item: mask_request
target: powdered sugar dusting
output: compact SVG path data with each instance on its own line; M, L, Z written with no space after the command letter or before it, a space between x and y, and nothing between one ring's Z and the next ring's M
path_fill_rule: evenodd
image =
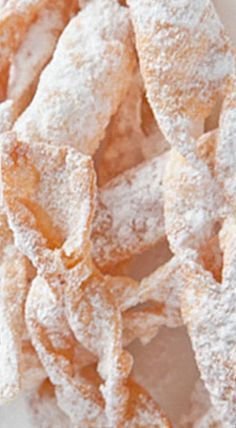
M166 229L172 250L177 253L180 248L191 246L198 249L203 242L214 234L216 224L220 217L219 209L223 204L219 190L213 178L208 171L204 173L195 167L181 156L175 149L172 149L169 161L167 165L164 183ZM204 145L208 145L207 138Z
M0 272L1 276L0 287L1 298L0 301L0 340L1 344L0 365L1 374L0 379L0 405L16 397L20 389L22 380L21 365L21 356L22 350L21 343L21 339L24 329L24 319L23 310L28 288L27 261L25 257L16 249L11 231L8 226L7 219L1 207L0 220L1 231L0 238Z
M126 170L136 165L144 160L141 149L141 139L144 137L141 128L141 116L140 118L141 104L143 91L141 77L139 71L136 70L131 81L127 94L116 113L112 118L110 123L106 130L105 137L102 142L96 161L99 186L103 185L111 179Z
M72 424L79 423L89 423L93 426L94 421L100 418L104 423L103 414L103 410L101 398L95 386L91 385L78 375L75 375L76 371L76 365L79 361L74 360L75 351L77 344L69 328L65 315L63 301L63 291L62 284L57 283L57 287L53 290L43 278L37 277L34 281L31 288L27 302L26 313L26 320L33 344L52 382L55 386L55 390L59 407L70 417Z
M235 137L236 133L236 80L234 80L233 85L229 87L229 92L223 104L220 119L220 127L216 143L216 170L217 178L224 187L226 198L234 210L236 206L235 194L236 188L236 167L235 169L236 159L235 155L236 151L236 141Z
M146 345L163 325L173 328L186 324L192 344L200 374L209 393L197 387L190 412L182 421L181 428L234 428L236 416L235 278L236 274L235 171L234 159L235 109L234 52L210 0L126 0L8 0L0 2L0 49L1 53L0 112L1 175L2 209L0 213L0 363L0 403L15 398L20 390L27 391L25 396L32 424L44 428L72 427L107 428L152 427L167 428L171 425L149 393L131 379L132 355L123 347L137 337ZM173 360L168 350L163 355L167 372L157 388L151 368L160 376L162 356L157 355L154 363L150 353L144 364L150 390L177 424L181 410L172 415L171 394L183 385L182 371ZM94 155L105 133L105 139L95 157L100 177L102 168L107 167L98 193L95 219L95 179L92 160L87 154ZM218 125L218 116L212 108L217 100L220 109L224 98L218 129L200 136L210 123L203 124L208 115L216 119L212 128ZM178 332L174 329L172 350L183 356L177 344ZM163 384L168 403L155 393ZM135 358L141 359L142 351L136 347ZM193 379L187 384L188 396L194 384ZM126 271L141 281L122 276ZM140 61L142 77L137 63L136 47ZM180 396L187 407L186 392ZM168 338L168 329L164 327L163 334ZM195 366L194 382L199 375ZM133 38L131 17L135 33Z
M59 8L57 10L43 9L39 15L37 20L32 25L25 37L18 51L13 58L10 69L9 76L7 95L8 98L14 100L15 108L19 113L24 107L31 95L32 87L35 85L40 72L52 56L58 37L64 26L64 17Z
M1 59L1 67L7 62L9 62L13 53L17 50L19 46L22 41L25 34L29 28L36 15L48 0L8 0L3 6L1 11L0 22L1 35L0 39Z
M37 91L33 101L16 123L15 128L19 138L28 141L44 141L55 144L70 144L85 153L94 153L109 121L111 116L116 110L127 90L132 74L135 63L135 56L132 44L131 31L128 13L126 9L113 2L103 0L92 2L70 22L60 39L52 61L42 73Z
M209 0L203 0L196 2L192 0L174 1L158 1L150 0L143 2L139 0L129 0L135 31L140 62L149 100L157 120L165 136L170 144L175 145L182 154L193 156L195 149L195 145L192 133L193 122L197 119L204 118L208 116L215 102L217 96L223 89L234 69L234 56L231 49L230 43L218 18L212 4Z
M24 254L28 256L34 265L40 269L55 269L61 255L78 257L87 249L87 238L90 230L89 226L92 220L94 189L94 178L91 161L87 156L80 154L69 148L62 148L50 147L40 144L31 146L27 144L16 142L14 134L10 134L3 139L2 158L3 193L11 227L14 232L16 243ZM64 203L60 204L62 199Z
M93 249L92 253L95 261L99 267L103 267L112 263L116 263L127 258L132 254L137 253L143 250L156 242L164 236L164 226L162 188L162 179L168 154L165 154L135 168L134 168L115 178L101 189L98 201L98 208L96 212L95 217L92 235Z
M235 385L236 380L234 366L235 368L236 350L234 335L236 321L235 318L235 286L234 282L235 274L235 235L236 227L233 219L228 219L225 224L221 232L221 243L224 254L224 264L222 284L215 282L209 273L205 271L199 266L191 265L191 269L187 268L185 275L185 286L182 298L182 311L184 319L188 326L191 336L194 349L204 382L211 395L212 404L220 411L220 417L225 427L229 428L233 426L236 417L235 392L236 394Z
M13 111L13 102L10 100L8 100L0 104L0 133L2 133L10 130L13 124L13 116L14 118Z

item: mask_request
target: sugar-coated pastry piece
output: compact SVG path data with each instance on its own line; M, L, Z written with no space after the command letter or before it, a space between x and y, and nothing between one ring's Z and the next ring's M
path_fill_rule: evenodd
M51 0L9 0L1 7L0 16L0 59L1 57L0 66L0 74L2 73L10 62L12 56L17 50L21 43L23 39L25 34L36 17L38 12L43 8L44 4Z
M194 125L198 120L202 120L208 116L219 94L224 91L225 85L229 80L234 68L234 55L230 42L210 0L186 0L179 2L162 0L158 1L152 0L128 0L135 31L138 54L149 101L160 127L169 143L174 146L183 154L195 159L195 138Z
M129 86L136 62L134 47L132 43L131 28L127 9L120 6L116 1L106 0L93 0L74 18L70 22L60 38L52 60L42 73L35 96L32 102L16 123L15 129L19 138L24 141L37 143L41 141L57 145L70 145L86 154L93 154L96 150L112 115L115 113Z
M126 170L142 162L144 159L141 148L141 141L143 137L141 126L141 119L140 114L143 91L143 88L140 74L138 70L134 73L128 92L111 121L106 130L105 137L102 141L100 151L98 152L97 165L98 182L99 186L103 185L114 177Z
M13 102L11 100L7 100L7 101L0 103L0 134L6 132L10 130L13 124L14 120Z
M183 324L180 307L180 297L182 280L181 271L182 261L181 257L175 256L148 276L143 278L140 282L135 281L130 278L122 276L109 277L109 286L112 291L119 306L123 310L124 344L130 343L135 338L139 338L145 344L149 342L155 335L160 327L164 325L172 328L180 326ZM211 272L217 280L221 280L222 258L217 235L209 241L200 247L199 252L199 257L205 268Z
M220 117L219 129L216 144L216 163L215 167L217 178L223 187L225 196L231 207L235 210L236 204L236 198L235 194L236 188L236 168L235 164L236 160L235 150L236 146L236 141L235 137L236 133L236 77L229 89L228 93L224 101Z
M100 189L91 238L93 243L92 255L96 264L101 269L106 269L110 266L126 259L133 255L143 251L158 242L165 235L164 222L162 184L163 176L168 154L163 155L127 171L113 179Z
M62 263L68 267L73 266L83 257L89 248L88 240L93 212L94 186L94 177L91 159L87 156L81 154L69 147L59 147L42 144L31 144L17 142L14 132L2 135L1 161L3 197L9 220L17 245L20 249L41 272L57 272Z
M51 58L59 36L75 9L75 5L72 0L69 5L67 0L57 0L49 3L40 12L25 35L24 39L11 61L9 72L9 77L6 98L14 100L14 108L16 115L20 114L31 100L36 89L40 73ZM40 39L40 45L38 42Z
M160 327L163 325L170 327L177 327L183 324L180 309L180 299L179 301L181 279L180 274L182 261L177 256L173 258L148 276L144 278L139 282L133 280L127 277L107 277L108 283L118 305L122 310L124 333L123 339L125 344L131 343L129 342L138 337L145 344L149 342L155 335Z
M103 185L111 179L126 170L137 165L137 164L161 154L169 148L169 147L157 125L151 109L146 98L142 80L140 72L136 70L127 94L117 112L112 119L106 131L105 137L102 142L100 150L96 158L99 187Z
M0 360L0 405L16 397L21 388L22 373L21 360L22 345L21 347L22 336L24 329L24 305L29 286L27 273L28 261L15 247L11 230L9 228L6 217L1 208L0 217L0 274L1 278L0 283L0 341L1 345Z
M92 428L106 426L106 420L104 414L102 396L96 385L91 384L79 374L75 376L75 368L79 365L79 360L75 359L75 352L77 344L66 319L64 311L63 284L60 283L60 279L55 279L54 283L49 285L43 278L38 276L33 282L27 299L26 308L26 320L29 333L34 347L51 381L54 386L58 404L62 411L68 415L71 421L73 426L87 426Z
M109 427L115 427L122 426L124 419L129 393L126 384L132 365L132 359L128 352L122 349L122 325L121 312L110 290L109 283L103 275L88 261L86 265L82 269L77 282L68 281L65 293L65 300L66 312L69 323L76 338L81 344L98 357L98 371L100 375L104 380L104 385L100 387L105 401L105 412L109 423Z
M220 210L223 204L223 199L222 194L219 189L209 170L202 170L197 168L176 151L176 149L172 149L166 169L164 180L165 218L165 226L171 249L176 253L187 247L198 249L203 242L207 239L214 236L217 231L217 223L220 217Z
M150 303L144 304L144 307L139 308L133 308L123 313L123 342L126 346L136 339L139 339L143 345L147 345L157 334L160 327L166 323L166 318L162 314L164 305L157 303L156 304L152 302Z
M182 313L184 321L187 325L196 357L196 360L206 387L210 393L211 401L224 427L225 428L233 428L236 416L236 402L235 398L236 390L236 350L235 329L236 325L235 316L235 282L236 248L235 244L236 232L236 226L234 218L227 218L220 233L220 239L221 245L224 255L224 260L222 276L222 283L216 282L211 274L198 264L191 261L182 266L183 272L184 284L181 300Z
M129 278L120 277L110 277L110 288L116 298L117 303L121 308L123 312L137 305L150 301L158 302L160 305L160 320L165 316L168 327L175 327L181 324L180 309L178 299L180 284L179 272L181 268L182 259L177 256L171 258L171 260L161 266L155 271L148 276L144 278L139 282L134 281Z

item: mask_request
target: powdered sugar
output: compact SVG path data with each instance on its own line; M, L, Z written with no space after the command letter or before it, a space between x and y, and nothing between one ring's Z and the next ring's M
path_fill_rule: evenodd
M0 133L2 133L10 130L13 124L13 102L10 100L8 100L0 104Z
M102 136L111 116L116 110L128 87L135 62L135 58L132 44L130 23L127 10L112 2L103 0L99 2L92 2L70 22L60 39L52 61L42 73L37 91L33 101L29 107L17 121L15 127L19 138L28 141L44 141L55 144L70 144L85 153L94 153ZM115 85L117 91L112 91Z
M236 349L234 332L236 323L235 312L235 289L234 282L235 274L234 270L235 262L235 226L234 221L228 220L225 224L221 233L221 240L225 261L222 284L216 283L208 272L202 270L202 268L193 265L187 269L185 279L185 286L182 299L182 310L184 319L188 326L197 360L200 368L202 377L210 393L212 402L220 412L220 417L224 427L230 428L234 425L236 411L235 400L235 373Z
M162 185L162 179L168 154L160 156L147 163L128 171L114 179L101 189L98 201L98 207L95 217L92 235L93 247L93 256L98 266L104 267L112 262L118 262L124 259L129 258L130 254L137 253L154 243L164 236Z
M37 20L32 25L25 37L18 51L13 58L11 65L8 84L7 97L14 100L15 108L19 112L22 110L31 95L27 92L32 89L32 85L35 85L39 74L52 55L56 44L57 39L64 26L64 18L59 9L57 10L44 9L40 14Z
M182 155L189 155L192 159L196 148L191 130L195 119L208 117L219 92L223 90L225 83L233 72L234 66L234 58L229 41L215 12L212 3L208 0L202 0L198 2L191 0L186 0L179 2L171 1L167 2L150 0L143 2L139 0L129 0L135 30L138 49L141 65L141 69L146 87L149 100L157 120L169 143L176 146Z
M9 62L13 53L17 50L21 43L25 34L30 27L31 23L35 19L36 15L48 0L23 0L19 1L15 0L8 0L3 7L1 11L0 21L1 35L0 39L1 59L1 67L7 62Z
M228 94L223 104L220 119L220 127L216 144L216 167L215 167L217 178L224 188L227 200L232 208L235 209L236 203L235 197L236 183L235 179L236 177L236 170L235 166L236 160L235 154L236 144L235 138L236 128L236 81L234 81L232 86L230 86Z
M14 232L16 242L23 253L28 256L34 265L39 269L53 270L58 268L59 257L64 254L65 258L77 257L87 250L87 238L90 230L89 226L92 219L94 191L94 178L91 161L87 156L77 153L73 149L65 148L48 147L40 144L32 146L16 142L14 134L10 134L4 138L2 150L3 193L11 227ZM14 164L15 154L17 158L17 165ZM8 187L11 181L13 187ZM14 177L18 177L17 181Z

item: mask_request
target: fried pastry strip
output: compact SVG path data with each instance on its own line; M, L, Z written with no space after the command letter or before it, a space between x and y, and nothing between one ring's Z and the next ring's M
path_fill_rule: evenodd
M8 100L0 104L0 134L6 132L10 130L13 124L14 118L13 106L13 102L10 100Z
M94 176L91 161L89 157L76 152L72 148L49 146L42 144L30 144L18 142L14 133L2 135L2 153L1 160L3 197L11 228L12 228L17 245L39 271L49 274L63 270L65 266L70 268L85 256L89 249L88 239L92 220L94 196Z
M37 14L48 0L9 0L1 7L0 16L0 101L2 101L6 98L7 92L7 84L11 59L19 47L23 40L26 33L37 16Z
M205 241L214 236L217 231L217 223L221 216L220 210L223 205L223 198L217 184L208 170L204 171L200 170L188 161L174 149L172 149L166 171L164 182L165 212L165 221L166 231L171 248L174 253L178 253L183 248L191 247L199 250L199 248Z
M134 254L141 252L153 245L165 235L164 226L162 180L168 154L164 154L137 167L127 171L121 175L113 179L100 189L91 238L93 243L92 255L96 264L103 270L114 264L127 259Z
M6 97L14 101L14 106L15 116L18 116L25 108L32 98L37 86L39 76L44 67L51 58L60 34L71 16L76 9L74 0L69 5L67 0L56 0L49 1L45 8L41 10L27 32L18 50L11 59L11 64L9 70L9 76ZM40 39L40 45L37 43Z
M96 423L100 426L106 426L106 420L104 419L103 402L102 397L95 385L89 383L79 375L75 375L75 370L74 363L77 364L74 360L75 349L77 345L73 335L69 327L64 313L63 292L63 284L55 280L50 285L41 277L37 277L33 282L32 286L29 293L26 306L26 321L33 345L51 381L54 386L59 406L70 418L72 423L76 426L85 426L96 428Z
M210 113L219 94L223 93L233 71L234 67L234 54L230 42L210 0L187 0L179 2L172 0L128 0L135 31L137 47L143 76L149 101L160 127L169 143L177 148L182 155L188 156L192 159L196 159L195 146L195 138L199 136L198 124L202 127L202 122Z
M0 359L0 368L1 372L0 381L0 403L3 404L7 401L16 397L19 392L21 387L22 375L21 358L22 348L21 343L24 330L24 306L27 293L29 288L27 267L28 269L28 261L15 247L12 233L9 228L6 217L1 208L0 219L0 270L1 274L0 289L0 342L1 346Z
M109 422L109 427L117 427L122 425L129 395L126 385L126 381L132 366L132 359L128 352L122 349L122 325L121 312L110 291L109 284L103 276L89 262L82 270L77 282L68 281L65 296L65 301L67 317L70 325L78 341L91 352L97 356L99 361L98 366L98 371L105 382L100 388L105 400L105 410L107 418Z
M140 74L137 70L133 77L127 94L116 113L112 118L111 121L106 130L105 137L102 141L98 159L96 159L97 164L98 183L101 187L114 177L126 170L142 162L144 159L141 148L141 139L144 137L141 129L141 119L140 114L143 90L141 78Z
M236 77L235 77L232 84L229 89L227 96L224 101L220 117L219 129L216 140L216 152L215 157L216 163L215 168L216 176L223 188L227 201L234 211L236 207L235 191L236 187L235 147L236 143L235 141L236 129Z
M15 129L19 138L24 141L37 143L41 141L57 145L70 145L87 154L93 154L97 148L111 117L115 112L126 93L132 77L136 61L131 34L131 28L127 9L120 6L114 1L106 0L93 0L76 17L72 19L61 36L52 60L42 73L35 96L31 104L16 122Z
M206 386L210 393L212 403L218 412L222 421L223 426L227 428L231 428L234 424L236 416L235 383L236 385L236 353L235 330L236 325L235 318L235 281L236 249L235 245L236 231L235 219L229 217L225 222L220 234L221 245L224 253L224 261L222 277L222 283L216 282L210 273L203 269L200 265L193 262L186 263L183 267L183 276L185 284L181 298L182 315L184 320L187 325L192 342L200 372Z
M1 62L0 67L6 64L11 58L18 48L23 39L23 37L37 15L38 12L43 8L45 4L49 0L8 0L5 5L1 7L0 24L0 50Z

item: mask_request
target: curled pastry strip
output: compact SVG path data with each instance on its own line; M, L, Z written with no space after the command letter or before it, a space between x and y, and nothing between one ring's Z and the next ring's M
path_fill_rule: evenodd
M0 59L1 57L0 66L0 101L5 100L7 89L7 83L9 71L9 67L12 57L19 47L27 31L38 14L48 0L9 0L1 7L0 14Z
M34 19L37 13L42 9L44 5L48 0L25 0L21 1L17 0L8 0L5 5L1 7L0 26L0 43L1 61L1 65L10 60L12 54L16 51L20 44L27 30L30 26Z
M149 343L157 334L161 326L168 324L168 319L162 314L164 305L158 302L156 303L151 301L147 303L140 307L132 308L124 313L123 314L123 343L126 345L130 344L133 340L138 339L145 345Z
M139 282L128 277L120 276L106 276L106 282L108 286L115 298L116 303L122 311L123 331L123 344L127 345L137 337L144 343L148 343L156 334L161 325L165 325L169 327L177 327L182 324L182 318L180 312L180 303L179 299L180 291L180 277L179 273L182 261L177 257L173 257L170 261L160 267L150 275L144 278Z
M175 256L168 262L146 277L142 279L139 283L128 278L120 277L114 277L110 278L110 287L117 301L123 312L139 304L149 301L159 302L158 303L163 306L160 315L170 320L166 322L170 327L178 325L180 321L180 316L179 305L177 297L179 292L178 275L181 265L181 258ZM165 302L167 306L165 308Z
M14 133L2 135L2 152L1 159L3 194L4 201L10 224L13 231L17 245L23 253L28 257L39 272L50 275L63 269L73 267L85 256L89 249L88 239L92 220L94 192L94 177L91 159L79 153L68 147L58 147L39 144L30 145L18 142ZM63 198L63 204L59 201Z
M229 81L234 68L234 54L227 36L210 0L201 0L197 2L193 0L186 0L182 2L159 0L128 0L136 36L137 48L141 66L141 70L147 91L148 98L161 129L170 144L175 146L182 155L196 159L195 148L196 144L195 139L201 133L202 120L209 115L219 94L224 93L226 85Z
M224 255L224 262L222 276L222 283L216 282L210 273L194 262L187 263L183 268L183 275L184 287L182 297L182 314L189 331L201 375L210 394L212 403L218 411L225 427L232 427L236 417L236 369L235 320L235 277L236 255L235 239L236 237L236 226L234 218L228 218L225 222L220 234L220 239L221 245Z
M54 286L50 285L41 277L37 277L33 282L28 297L26 307L26 321L33 345L49 377L55 388L58 403L60 407L70 418L72 423L76 426L81 426L84 424L89 427L106 426L106 420L104 419L103 400L96 386L87 382L80 374L75 372L75 368L78 363L75 359L75 349L77 345L69 327L64 313L63 292L63 288L59 281L54 280Z
M229 88L228 93L224 101L220 117L219 130L216 141L215 169L217 178L223 187L229 205L235 210L236 204L235 192L236 190L236 169L235 164L236 160L235 156L236 134L236 77L234 77L233 83Z
M132 359L128 352L122 349L122 321L119 307L116 305L105 278L89 263L84 267L77 282L68 281L65 296L66 312L69 323L78 341L91 352L97 356L99 361L98 367L98 371L106 383L100 387L105 400L105 411L109 422L109 426L114 427L122 426L126 409L129 392L126 386L126 381L131 369L132 363Z
M217 233L217 225L221 216L221 210L224 202L222 195L218 188L217 184L208 170L204 171L200 170L188 161L174 149L172 149L166 171L164 182L165 212L165 222L166 230L172 251L177 254L181 249L190 247L198 250L203 243ZM208 139L204 136L204 147L208 147ZM211 133L208 138L211 142Z
M167 153L127 171L113 179L100 189L91 237L93 244L92 255L95 262L101 270L106 270L112 265L129 258L133 255L143 251L158 242L165 234L164 223L162 181L168 154Z
M46 6L39 12L25 35L23 40L17 51L11 59L9 70L8 82L7 86L6 97L14 101L14 111L16 117L26 108L32 98L37 86L39 76L44 67L52 57L57 41L68 20L76 9L75 1L70 1L68 5L68 0L55 0L47 2ZM37 43L40 39L40 45Z
M208 426L214 423L218 426L233 427L236 413L235 401L235 361L236 349L233 334L235 327L234 313L235 313L234 297L235 233L236 229L233 218L227 218L220 233L220 249L217 236L222 218L228 215L233 204L234 198L234 165L232 151L235 127L234 122L234 85L232 81L228 88L228 94L224 102L220 120L220 128L203 136L200 140L196 141L194 149L199 157L208 168L198 170L197 164L190 163L182 154L189 155L177 146L179 153L173 148L166 172L164 183L166 228L172 251L183 258L181 269L181 308L183 320L187 325L192 342L201 375L210 394L212 403L219 415L220 423L211 413L199 422L199 426ZM222 188L223 186L229 206L225 204ZM221 252L223 252L223 264L221 258Z
M131 28L127 9L120 6L115 1L105 0L93 0L76 17L72 19L61 36L52 60L42 73L34 99L30 105L15 124L15 129L19 138L24 141L35 143L41 141L58 145L68 144L87 154L93 154L96 150L112 115L114 114L127 91L136 62L131 33ZM40 115L41 121L37 120Z
M137 165L146 159L147 160L161 154L169 147L159 129L157 125L151 109L146 99L145 92L141 76L139 70L136 69L127 94L116 113L112 118L110 123L106 130L105 137L101 143L101 146L96 159L98 179L99 186L103 186L114 177L126 170Z
M13 102L10 100L8 100L0 104L0 134L6 132L10 130L13 124L14 119L13 106Z
M160 327L163 325L170 327L177 327L183 324L180 308L181 277L180 276L181 265L182 261L176 256L155 271L150 275L139 282L136 282L128 278L120 277L113 277L109 279L111 289L116 299L116 301L122 310L124 335L123 340L125 344L129 343L135 338L139 338L144 343L148 343L155 335Z
M1 208L0 217L0 271L1 275L0 288L0 342L1 346L0 361L0 368L1 372L0 381L0 403L2 404L11 399L15 398L21 387L22 375L21 359L22 348L21 344L24 327L24 305L29 286L28 281L28 261L15 247L12 234L8 226L6 217Z
M101 144L100 150L98 154L97 165L98 182L100 187L102 186L114 177L144 160L140 142L143 137L143 134L141 128L141 118L140 114L143 91L141 76L138 70L136 69L126 95L116 113L112 118L106 130L105 136Z

